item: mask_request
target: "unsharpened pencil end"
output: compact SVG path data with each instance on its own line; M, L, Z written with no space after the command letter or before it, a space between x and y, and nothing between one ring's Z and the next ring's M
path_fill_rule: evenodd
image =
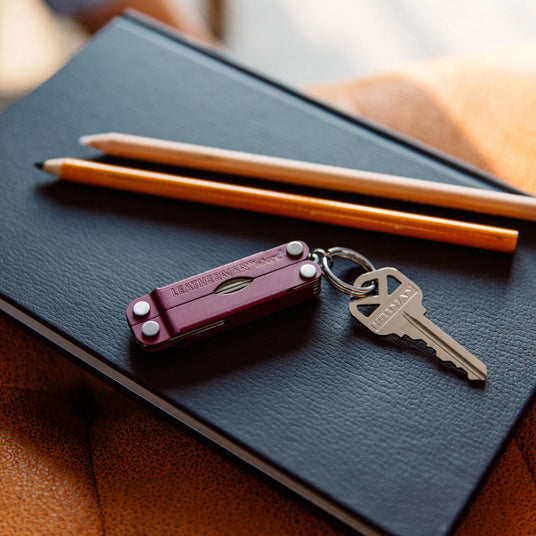
M43 169L44 165L44 163L42 162L36 162L35 161L34 166L37 168L41 170Z
M81 136L78 141L81 145L90 146L90 143L93 137L92 135L84 135L86 136Z

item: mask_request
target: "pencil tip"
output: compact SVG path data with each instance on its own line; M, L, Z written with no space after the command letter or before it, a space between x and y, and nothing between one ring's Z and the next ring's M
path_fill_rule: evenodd
M42 162L36 162L35 161L34 166L37 168L42 170L44 166L44 163Z

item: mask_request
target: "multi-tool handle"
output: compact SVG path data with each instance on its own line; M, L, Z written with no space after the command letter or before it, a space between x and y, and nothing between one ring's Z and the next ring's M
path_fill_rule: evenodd
M145 350L157 350L172 345L185 345L213 334L221 332L281 310L314 297L320 292L321 270L317 264L309 259L309 248L304 242L294 241L227 264L200 274L154 290L148 294L132 301L127 308L127 319L136 340Z

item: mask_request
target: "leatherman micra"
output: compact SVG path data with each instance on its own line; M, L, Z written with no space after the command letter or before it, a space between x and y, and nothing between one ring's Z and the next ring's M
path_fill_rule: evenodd
M163 287L155 289L150 293L132 301L127 308L127 319L136 340L145 350L152 351L175 345L182 346L276 312L314 297L320 293L322 271L319 265L311 260L308 246L302 241L294 241L247 257Z

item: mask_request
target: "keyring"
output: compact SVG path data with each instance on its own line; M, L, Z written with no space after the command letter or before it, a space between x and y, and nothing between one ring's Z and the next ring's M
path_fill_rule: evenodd
M376 270L374 266L367 258L355 251L347 248L335 246L325 250L318 248L312 251L311 256L318 264L321 257L323 272L325 277L335 288L345 293L355 297L362 297L368 294L374 290L375 286L374 284L358 287L348 284L335 275L332 270L333 260L336 257L347 259L357 264L367 272Z

